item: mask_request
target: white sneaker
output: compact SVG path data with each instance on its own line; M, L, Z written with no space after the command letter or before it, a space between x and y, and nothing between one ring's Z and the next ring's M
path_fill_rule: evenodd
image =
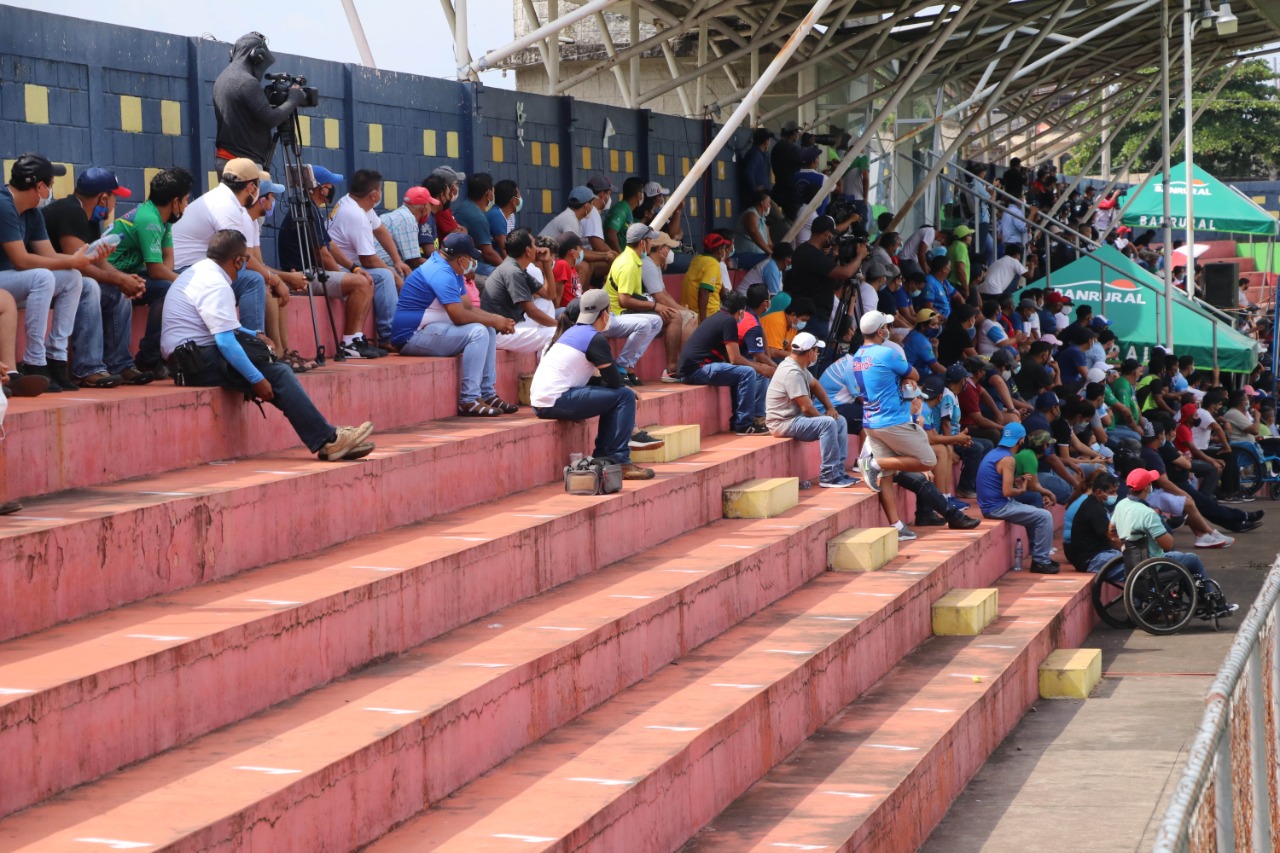
M1222 536L1218 531L1211 531L1196 538L1195 543L1195 547L1200 548L1222 548L1229 547L1235 540Z

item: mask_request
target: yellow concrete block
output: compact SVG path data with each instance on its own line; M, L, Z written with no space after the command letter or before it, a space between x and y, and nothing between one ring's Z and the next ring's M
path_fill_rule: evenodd
M437 156L437 140L436 131L431 129L423 129L423 152L424 156L433 157Z
M542 211L544 214L548 214L552 212L553 199L552 195L552 191L548 189L544 189L541 194L542 200Z
M876 571L898 555L898 538L896 528L849 529L829 540L827 550L829 568L835 571L856 572Z
M715 218L722 218L722 201L719 197L714 199L715 213Z
M932 618L933 634L940 636L976 636L996 620L998 613L998 590L993 588L981 589L958 589L950 591L932 605Z
M492 161L496 163L500 163L504 162L504 142L502 137L494 136L492 139Z
M657 165L657 171L660 176L664 176L667 174L666 165L666 157L662 154L658 154L656 159Z
M302 146L307 147L311 146L311 117L304 115L298 115L299 125L299 141Z
M558 143L549 143L549 166L553 168L559 168L560 164L560 152Z
M334 118L324 118L324 147L328 149L335 150L339 148L341 143L340 134L340 124L338 119Z
M518 400L520 405L527 406L531 406L530 397L533 373L519 375L518 381Z
M1039 690L1041 698L1047 699L1058 698L1086 699L1102 677L1100 649L1061 649L1051 652L1039 668Z
M456 131L446 131L446 156L452 159L459 158L460 144L459 133Z
M799 478L780 478L754 479L724 489L723 494L724 517L729 518L771 518L798 505Z
M53 187L53 198L64 198L70 196L74 193L75 179L75 165L64 162L59 164L66 168L66 174L62 176L54 178ZM8 174L8 170L6 170L6 179Z
M538 141L533 141L530 144L531 164L535 166L542 166L542 143Z
M639 463L662 463L675 461L681 458L700 452L700 427L695 424L691 425L658 426L645 427L645 431L656 438L666 441L663 447L650 450L632 450L631 455L633 461Z
M381 153L383 150L383 126L379 123L371 123L368 125L369 143L369 149L370 153Z
M690 170L690 159L687 157L682 157L681 160L682 176L687 176Z
M127 132L139 133L143 131L142 108L141 98L135 96L121 95L120 103L121 129Z
M725 198L724 202L725 210L725 217L730 218L733 216L732 199L730 198Z
M388 211L396 209L399 205L398 181L383 180L383 206Z
M169 100L161 100L161 113L162 133L166 135L179 136L183 134L181 102Z
M163 170L155 167L149 167L144 169L144 185L142 188L142 192L147 195L149 195L150 189L149 191L151 181L155 176Z
M726 180L726 169L724 161L720 160L717 163L717 178L722 181Z
M591 149L587 147L581 148L582 168L588 170L592 168L592 154Z
M620 171L619 160L619 152L616 150L610 150L609 155L610 171L615 173Z
M631 173L635 172L634 161L634 152L628 150L625 153L625 168L626 172Z
M25 84L25 118L28 123L37 124L49 124L48 91L47 87L33 84ZM6 167L3 179L8 181L9 171Z

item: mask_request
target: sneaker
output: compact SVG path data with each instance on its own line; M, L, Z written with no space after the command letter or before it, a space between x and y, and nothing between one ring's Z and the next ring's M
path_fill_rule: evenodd
M123 380L122 376L118 374L114 374L104 371L103 371L86 376L74 378L74 383L80 387L95 388L113 388L122 384Z
M954 493L957 498L966 499L976 499L976 493L974 490L957 488Z
M1043 562L1037 561L1033 561L1030 568L1030 573L1045 574L1058 574L1060 571L1060 565L1052 561Z
M865 483L873 492L878 493L881 491L879 480L882 472L873 466L871 457L867 456L859 457L858 464L859 470Z
M58 384L63 391L78 391L80 387L70 375L68 362L48 359L46 366L48 370L48 374L51 378L51 384Z
M1263 525L1260 521L1250 521L1246 520L1232 531L1236 533L1245 533L1257 529Z
M905 525L897 530L897 537L899 542L915 540L918 538L916 533Z
M626 384L635 387L640 387L644 385L644 383L634 372L628 372L625 377Z
M759 426L755 424L750 424L743 426L734 428L735 434L740 436L749 435L768 435L769 433L767 428Z
M378 357L368 353L367 349L360 345L363 339L357 339L350 342L344 342L339 344L337 348L337 353L347 359L372 359Z
M1224 496L1218 499L1220 503L1224 503L1235 504L1253 502L1255 498L1239 492L1235 492Z
M119 374L124 384L131 385L143 385L148 384L156 379L155 375L152 372L141 370L136 367L128 367Z
M819 482L819 488L847 488L854 485L855 481L845 475L839 474L832 477L822 477Z
M1216 531L1212 531L1201 536L1197 537L1194 544L1198 548L1223 548L1228 547L1235 541L1229 537L1226 537Z
M677 373L664 369L661 379L662 383L681 383L683 380Z
M384 357L390 354L387 351L370 343L367 339L362 336L355 339L352 343L359 352L362 353L362 357L368 359L374 359Z
M947 524L950 529L957 530L969 530L977 528L980 524L980 520L961 513L957 513L948 520Z
M163 362L157 362L153 364L136 361L135 366L140 370L150 373L155 381L161 381L167 379L171 375L166 366Z
M49 392L56 393L60 392L64 389L54 378L47 365L42 365L20 364L19 366L23 377L43 378L45 381L45 390Z
M0 503L0 516L12 514L21 511L23 507L22 503L17 500L13 500L4 503Z
M655 471L650 468L641 467L630 463L628 463L622 466L622 475L624 480L648 480L655 478Z
M962 512L968 510L971 505L954 497L948 497L947 502L949 508L958 510Z
M351 461L360 459L365 457L372 453L376 445L372 442L364 442L357 445L342 458L346 461Z
M366 422L357 427L339 427L333 440L323 446L317 455L321 461L339 461L345 459L349 453L355 452L358 446L362 445L374 429L372 422Z
M1263 517L1265 513L1265 510L1258 510L1254 511L1246 511L1246 519L1251 522L1260 521Z
M915 520L916 527L927 527L942 526L948 524L947 520L932 510L927 508L919 508L916 513Z
M657 438L642 430L636 430L631 436L629 440L629 448L633 450L642 450L659 449L665 445L665 441Z
M1219 608L1216 614L1219 618L1232 615L1239 609L1239 604L1235 603L1228 603L1230 604L1225 604Z

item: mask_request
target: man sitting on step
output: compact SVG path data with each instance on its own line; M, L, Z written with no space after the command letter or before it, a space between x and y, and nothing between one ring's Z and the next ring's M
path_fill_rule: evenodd
M1005 426L998 446L983 459L978 472L976 489L978 503L984 517L1005 520L1025 527L1031 546L1032 562L1031 573L1058 574L1060 567L1052 558L1054 520L1049 510L1023 503L1019 499L1028 491L1023 477L1016 476L1014 455L1021 447L1026 437L1026 431L1021 423L1014 422Z
M822 459L819 485L823 488L847 488L858 481L849 476L845 466L848 452L848 426L843 416L837 411L821 385L808 371L816 363L825 344L810 334L802 332L796 335L790 346L790 355L779 365L769 383L766 399L766 420L769 431L773 436L794 438L800 441L819 441ZM815 396L822 405L823 414L812 403Z
M162 323L161 350L178 385L221 386L271 403L284 414L307 447L323 461L361 458L374 450L374 443L367 441L374 427L370 421L356 427L332 427L315 407L290 368L283 363L260 356L252 361L242 344L242 339L258 352L269 351L269 340L257 330L243 329L237 315L233 282L252 256L241 231L226 229L214 232L205 259L194 264L180 275L168 291Z

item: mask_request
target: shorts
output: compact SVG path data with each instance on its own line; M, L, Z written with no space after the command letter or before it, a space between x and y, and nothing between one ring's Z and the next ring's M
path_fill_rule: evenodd
M931 468L937 464L937 457L929 442L927 432L914 423L905 423L887 427L865 430L866 440L873 457L903 456L918 458L922 463Z
M1172 494L1156 488L1151 493L1146 502L1151 508L1165 515L1172 516L1180 516L1184 514L1186 500L1185 496Z

